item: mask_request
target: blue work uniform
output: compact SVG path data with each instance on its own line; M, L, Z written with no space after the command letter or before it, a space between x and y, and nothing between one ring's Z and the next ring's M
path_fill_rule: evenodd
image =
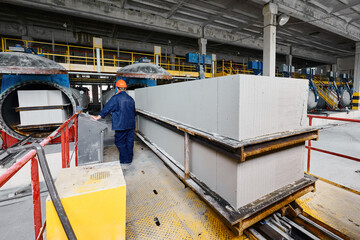
M110 113L112 113L112 128L115 132L115 143L120 153L119 157L120 163L131 163L133 156L134 137L135 127L135 113L136 115L135 107L135 103L132 97L129 96L125 91L121 91L121 92L115 95L107 102L102 110L99 114L103 119Z

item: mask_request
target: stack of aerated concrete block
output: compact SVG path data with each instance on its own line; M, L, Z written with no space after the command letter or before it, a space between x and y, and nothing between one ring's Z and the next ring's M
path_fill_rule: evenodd
M234 75L222 77L160 86L136 90L136 107L140 109L217 135L229 137L238 140L251 139L270 134L299 129L307 126L306 116L307 106L308 81L302 79L276 78L248 75ZM224 154L199 143L190 141L190 171L236 208L239 208L259 198L303 177L304 145L297 146L268 154L240 163ZM142 117L139 117L138 130L182 165L184 161L184 140L183 136Z
M36 107L57 106L62 105L65 103L62 92L59 90L17 90L18 95L19 107ZM20 111L20 126L52 124L65 122L66 118L64 109L45 109L41 110L36 110Z

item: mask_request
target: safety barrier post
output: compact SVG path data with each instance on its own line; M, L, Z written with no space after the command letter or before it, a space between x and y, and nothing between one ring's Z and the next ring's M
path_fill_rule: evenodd
M104 53L103 48L101 48L101 52L102 64L102 71L104 71Z
M66 168L66 163L65 148L65 131L63 128L61 131L61 149L62 155L61 153L62 157L62 168Z
M77 115L74 119L74 141L75 149L74 147L75 155L75 166L78 166L78 128L77 130L78 124L78 119Z
M70 49L68 44L67 49L67 63L70 64Z
M94 71L96 70L96 66L95 59L96 59L95 54L95 49L93 46L93 53L92 57L93 61Z
M69 160L70 162L69 155L69 129L68 125L65 125L65 154L66 158L65 156L66 167L69 167Z
M4 39L5 38L1 37L2 48L2 52L5 52L4 43Z
M307 166L307 171L309 174L310 170L310 166L311 150L311 140L308 140L308 151ZM309 120L309 126L312 126L312 119L313 119L310 115Z
M35 239L42 239L42 236L39 236L42 226L41 205L40 190L38 166L38 162L36 158L35 157L31 159L31 181L32 187L33 203L34 223L35 235Z

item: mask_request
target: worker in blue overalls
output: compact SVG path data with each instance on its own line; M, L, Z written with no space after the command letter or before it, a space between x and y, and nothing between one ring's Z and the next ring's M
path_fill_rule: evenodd
M120 153L119 157L120 163L130 164L132 162L133 154L134 139L135 125L135 103L132 97L129 96L126 92L127 86L125 80L118 80L116 83L117 93L107 102L102 110L98 116L91 116L95 120L99 120L100 118L104 118L110 113L112 113L112 128L115 132L115 143Z

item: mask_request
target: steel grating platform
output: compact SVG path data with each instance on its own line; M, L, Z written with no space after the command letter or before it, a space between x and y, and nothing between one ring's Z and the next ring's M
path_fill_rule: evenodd
M123 169L127 186L127 229L126 231L127 239L249 239L244 235L240 237L235 236L226 226L210 207L204 202L189 188L185 188L185 186L163 163L152 151L139 141L135 141L133 163L128 167ZM118 152L115 146L105 148L104 155L104 161L118 161Z

